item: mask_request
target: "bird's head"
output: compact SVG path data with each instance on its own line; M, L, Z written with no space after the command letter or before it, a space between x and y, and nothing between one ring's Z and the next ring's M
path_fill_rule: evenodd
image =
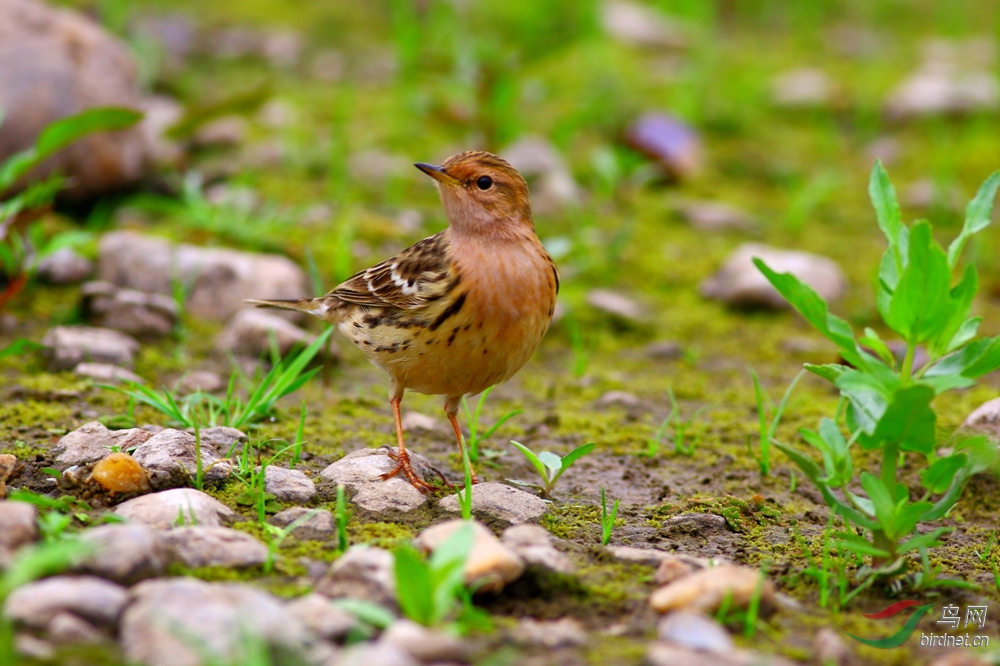
M493 154L482 151L468 151L448 157L440 167L418 162L415 166L436 180L450 226L458 233L466 232L489 236L504 236L514 234L527 228L533 230L533 225L527 185L525 181L510 164Z

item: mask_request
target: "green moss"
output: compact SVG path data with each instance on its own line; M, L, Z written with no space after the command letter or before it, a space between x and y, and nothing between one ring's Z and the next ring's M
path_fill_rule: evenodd
M409 541L415 537L415 533L412 528L404 524L384 522L358 523L351 521L347 526L348 542L352 544L365 544L376 547L392 550ZM330 504L329 509L334 512L335 507Z

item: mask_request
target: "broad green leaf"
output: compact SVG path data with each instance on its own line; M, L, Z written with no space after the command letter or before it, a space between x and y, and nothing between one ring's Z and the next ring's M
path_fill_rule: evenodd
M902 554L914 550L933 547L941 545L938 539L943 535L952 531L955 528L945 527L937 528L927 533L918 535L900 544L896 550L897 554Z
M948 265L953 268L956 264L964 246L969 237L985 228L990 224L993 204L1000 182L1000 171L995 171L984 182L968 205L966 211L965 221L961 232L952 242L948 250Z
M872 170L869 182L869 194L876 213L879 226L885 235L896 260L897 265L901 271L905 265L904 252L905 248L900 248L900 235L903 228L899 206L895 190L880 160L876 160Z
M386 628L396 620L395 614L382 606L368 600L343 597L331 601L331 605L346 611L362 621L380 629Z
M932 339L943 331L951 319L954 309L950 295L951 274L945 253L932 238L930 224L920 221L911 230L909 248L909 260L890 301L888 312L883 314L887 325L909 342L914 344Z
M859 428L869 435L874 434L876 428L885 411L898 379L893 375L879 377L873 374L852 369L844 372L837 379L835 384L849 401L849 414L852 431ZM858 442L869 449L867 442L862 438Z
M913 531L920 518L926 511L932 507L931 503L926 501L909 504L907 499L903 499L897 503L895 528L893 532L889 533L890 538L895 540L905 536Z
M958 501L970 474L967 470L961 470L955 476L945 495L938 500L926 511L921 515L919 521L926 522L937 520L947 514L950 510Z
M789 273L777 273L771 269L760 259L755 257L752 261L782 296L813 326L838 347L844 360L855 367L866 368L869 364L867 357L859 349L852 330L847 322L831 314L825 301L811 288Z
M973 435L961 439L954 447L954 452L964 454L967 459L965 470L968 475L975 474L990 469L996 470L1000 461L1000 449L998 449L997 444L984 435Z
M569 468L577 460L583 456L588 454L595 448L596 444L591 442L578 447L562 458L562 469L564 470Z
M434 601L434 588L429 566L412 546L405 544L394 551L394 569L397 585L398 604L408 618L426 626L432 626L435 612Z
M896 503L890 492L881 479L867 472L862 472L860 476L861 483L873 504L876 520L883 530L888 534L894 533L897 518L896 513Z
M928 345L928 351L931 358L936 358L943 355L953 348L952 343L956 335L968 321L974 297L978 289L978 277L974 266L970 264L966 267L961 280L955 287L950 290L949 296L951 303L951 314L946 323L937 334L930 339Z
M838 364L814 364L806 363L804 366L806 370L831 382L834 383L839 376L850 369L849 366Z
M952 375L959 375L973 379L1000 369L1000 336L980 339L971 342L961 349L944 357L929 367L924 373L923 379L934 377Z
M45 348L44 345L26 338L18 338L11 342L7 346L0 350L0 358L11 356L22 356L29 352Z
M941 376L924 377L916 384L930 387L935 393L935 395L939 395L944 392L951 390L968 388L976 384L975 380L959 375L945 375Z
M960 348L970 341L975 338L977 332L982 319L981 317L972 317L965 320L953 336L944 353L950 353Z
M917 451L926 455L933 450L935 443L936 416L930 404L935 396L934 390L927 386L913 385L896 391L879 422L874 434L876 439L886 442L897 442L903 451Z
M948 456L939 458L928 467L920 471L921 484L930 492L936 494L945 492L951 483L958 471L965 467L968 462L967 455L960 453L956 453Z
M886 366L893 367L895 364L895 358L892 352L888 346L880 337L877 332L870 328L866 328L864 332L866 334L858 341L864 346L872 350L882 361Z
M878 548L865 539L855 534L843 532L839 532L832 535L837 541L839 546L848 550L864 555L868 555L881 558L887 558L891 555L883 549Z
M509 442L518 449L532 465L543 480L548 480L548 473L545 465L534 452L518 442L512 440Z
M563 465L562 458L556 454L548 451L544 451L538 454L539 460L551 471L550 475L559 472Z

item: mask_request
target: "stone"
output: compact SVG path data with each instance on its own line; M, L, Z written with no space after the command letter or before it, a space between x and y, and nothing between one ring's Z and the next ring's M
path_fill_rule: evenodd
M420 431L434 431L438 430L438 423L434 418L424 414L416 412L407 412L402 415L401 421L403 430L407 432Z
M153 437L153 434L138 428L112 431L99 422L94 421L85 424L65 435L57 442L52 451L56 456L55 461L61 470L69 466L96 462L107 456L114 447L124 452L135 448Z
M760 258L776 273L790 273L809 286L829 303L838 300L847 292L847 280L838 265L826 257L799 251L782 250L755 243L747 243L739 246L731 253L720 270L701 284L701 293L705 297L722 301L732 306L787 309L791 306L771 285L753 263L753 258Z
M42 258L39 262L36 274L39 279L47 283L57 285L66 285L80 283L87 279L92 273L94 269L94 263L70 247L64 247Z
M110 382L143 384L146 382L142 378L127 369L105 363L84 362L77 365L73 370L74 374L104 383L112 383Z
M816 632L812 642L813 651L817 662L827 666L849 666L855 662L854 654L842 636L840 632L829 627L823 627Z
M469 647L456 636L433 630L406 619L398 619L382 633L379 642L396 647L423 663L448 662L467 663L470 655Z
M298 539L307 540L324 541L333 536L336 531L335 519L330 511L322 509L311 509L304 507L291 507L277 513L268 520L270 524L280 527L285 528L304 516L309 516L291 531L291 535Z
M735 646L729 632L714 620L702 614L685 611L677 611L664 616L657 625L657 634L659 639L687 648L704 652L721 653L731 652Z
M316 53L313 58L310 67L310 72L313 77L322 82L327 83L335 83L341 80L344 74L346 67L346 58L342 52L334 49L325 49Z
M199 127L192 138L193 145L200 148L213 148L238 146L246 141L248 130L247 121L238 115L227 115L210 120Z
M713 653L708 655L704 652L694 650L668 643L658 641L650 644L646 656L645 665L650 666L703 666L707 663L717 666L760 666L764 664L768 666L796 666L800 662L794 662L780 656L771 654L763 654L747 650L735 650L725 653Z
M548 503L536 496L503 483L493 482L484 482L472 486L472 512L478 518L489 524L497 524L504 526L538 521L548 508ZM440 500L437 505L445 511L459 514L461 510L458 499L458 495L454 494Z
M185 307L193 316L213 321L224 321L245 307L243 301L249 298L274 299L296 299L308 297L310 292L309 281L303 270L285 256L257 254L219 248L205 248L181 244L131 231L118 231L104 234L99 241L98 278L122 287L152 293L172 295L172 285L176 279L192 287ZM292 313L288 317L302 319Z
M230 457L236 452L231 450L238 444L242 444L247 441L247 435L238 429L226 426L212 426L200 429L200 434L202 445L207 445L214 448L226 457ZM189 429L185 431L189 434L194 435L194 429Z
M993 73L980 69L961 71L949 63L939 63L931 62L907 78L891 91L884 103L884 113L892 120L906 120L919 117L938 116L955 116L973 113L994 111L1000 107L1000 87Z
M502 544L488 528L479 522L456 519L434 525L422 531L414 541L415 545L426 553L431 553L443 544L459 529L472 528L474 537L472 548L465 566L465 579L467 584L476 586L477 591L495 591L518 579L524 571L525 563L512 549Z
M9 454L0 454L0 501L6 497L6 484L8 480L13 474L15 470L18 466L18 462L16 456Z
M285 606L286 610L299 620L305 627L317 636L326 640L341 641L346 638L352 629L358 625L358 621L354 615L334 605L331 599L318 593L310 593L286 602Z
M641 117L629 126L625 135L626 143L639 152L656 161L666 176L674 180L684 180L692 177L702 170L704 159L704 150L700 136L694 129L678 119L665 114L651 113Z
M672 341L657 341L649 344L645 347L644 352L650 358L656 360L676 360L682 358L684 354L684 349L679 343Z
M362 599L388 607L396 607L396 591L393 555L385 550L364 545L356 545L350 547L341 557L336 560L325 575L317 582L315 591L331 598L346 597Z
M172 551L175 558L188 567L194 568L212 566L235 568L246 568L264 564L268 557L268 547L248 534L230 528L195 525L177 528L162 533L161 539Z
M57 645L97 644L104 641L108 638L93 625L79 617L69 612L60 612L50 621L46 632L48 640Z
M211 583L190 578L170 578L144 581L131 589L131 601L122 618L119 633L122 647L128 661L149 666L198 666L208 663L209 658L221 663L240 664L250 663L257 646L262 646L275 664L306 664L305 656L313 640L305 626L287 610L280 600L264 591L242 584Z
M833 90L833 86L827 74L821 70L813 68L798 68L779 75L771 82L771 91L773 103L781 107L802 109L806 108L825 107L830 104Z
M401 649L393 645L380 641L372 643L368 642L359 643L346 648L339 656L336 666L419 666L420 662Z
M186 432L169 428L158 433L138 446L132 455L149 474L150 484L155 490L188 486L197 473L196 442L195 436ZM216 483L224 481L231 473L231 464L214 446L202 439L200 449L203 478L205 482Z
M580 622L574 618L566 617L556 620L537 620L529 616L520 620L512 632L512 639L521 645L541 647L550 650L583 646L587 641L587 634Z
M169 136L169 132L184 118L185 110L184 106L172 98L165 95L152 95L141 100L136 108L145 114L137 129L146 144L150 162L160 169L178 168L185 157L185 151L178 142Z
M638 321L644 317L643 308L634 300L622 294L607 289L594 289L587 294L587 303L592 307L605 313L626 321Z
M680 25L652 7L623 0L613 0L602 4L602 23L606 32L616 39L624 43L637 46L671 50L686 49L689 45L689 40Z
M645 565L656 566L666 559L671 557L671 554L664 551L653 548L647 548L630 546L610 545L605 548L614 558L622 562L633 564L641 564Z
M183 394L190 394L195 392L214 393L227 388L228 382L222 376L217 373L209 371L193 371L183 376L178 385L178 391Z
M52 370L72 370L80 363L88 361L101 362L131 368L134 362L134 357L139 349L139 343L132 337L114 330L84 326L59 326L49 330L41 341L46 350Z
M132 585L138 581L163 575L166 571L172 556L170 550L161 538L161 533L143 523L101 525L85 530L81 535L81 541L92 549L85 555L80 563L74 566L74 571L101 577L125 585Z
M221 526L225 523L234 521L238 516L225 505L203 492L190 488L177 488L141 496L122 503L115 507L114 512L130 520L148 525L156 529L167 530L177 525L192 524L203 526Z
M501 154L527 181L531 190L533 210L540 214L557 212L566 206L580 205L585 197L584 193L573 177L570 168L562 156L552 144L541 136L525 136L504 149Z
M32 145L44 127L56 120L93 107L110 106L137 109L142 103L136 66L129 46L82 13L32 0L5 0L0 6L0 107L5 110L3 134L0 138L0 162ZM81 201L134 185L153 169L150 147L140 125L119 131L94 134L72 143L32 171L31 179L38 182L57 172L74 184L60 193L61 197Z
M667 553L660 551L654 551L660 554L653 580L657 586L663 586L699 570L711 568L730 563L726 560L719 558L703 558L677 552Z
M599 397L595 404L600 407L613 407L611 406L630 408L636 408L641 406L642 402L640 398L634 394L626 391L613 390L605 393Z
M259 309L245 309L236 313L216 339L216 348L220 351L257 358L270 352L272 335L282 356L297 347L304 347L314 341L315 337L277 314Z
M147 293L131 289L123 289L109 282L96 281L84 284L81 290L83 305L88 322L95 326L117 330L137 337L162 337L172 334L178 321L178 309L174 299L166 295L155 293Z
M427 503L427 498L407 481L398 475L384 481L380 476L392 470L396 463L384 451L375 449L362 449L350 453L338 461L331 464L320 473L321 478L334 484L342 484L353 493L351 501L356 507L378 515L390 511L408 512L421 507ZM421 455L410 453L411 462L417 474L426 479L434 478L428 460Z
M38 539L37 516L38 512L35 506L25 502L10 500L0 500L0 555L5 551L13 551Z
M55 576L28 583L17 588L8 596L3 608L6 618L19 625L38 630L44 629L56 615L62 612L70 612L98 626L114 627L128 600L128 591L120 585L91 576Z
M988 436L995 441L1000 442L1000 398L995 398L984 403L975 409L962 423L962 428L984 434Z
M282 468L278 466L271 465L266 468L265 475L265 492L272 494L279 502L294 503L308 503L315 499L317 492L316 485L305 473L300 470Z
M664 613L676 610L685 610L695 612L714 613L727 596L732 608L744 608L748 606L760 583L760 572L752 568L728 564L695 572L657 589L650 597L650 606L657 612ZM762 608L772 605L775 594L774 583L765 579L761 588L760 597Z
M519 556L530 567L537 567L564 574L570 574L576 569L570 557L554 548L553 539L549 532L540 526L525 523L508 527L501 535L501 543L509 548Z
M678 206L677 211L681 218L694 228L706 232L718 232L731 230L747 232L753 229L756 225L755 220L749 215L741 210L719 201L689 201Z
M150 488L148 476L140 464L129 454L121 452L112 452L96 464L91 472L91 478L106 490L112 493L129 494L148 492Z

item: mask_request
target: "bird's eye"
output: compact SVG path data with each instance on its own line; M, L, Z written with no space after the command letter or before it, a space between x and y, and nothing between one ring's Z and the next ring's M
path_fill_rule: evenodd
M482 176L477 179L476 184L479 189L484 191L489 189L493 184L493 180L488 176Z

